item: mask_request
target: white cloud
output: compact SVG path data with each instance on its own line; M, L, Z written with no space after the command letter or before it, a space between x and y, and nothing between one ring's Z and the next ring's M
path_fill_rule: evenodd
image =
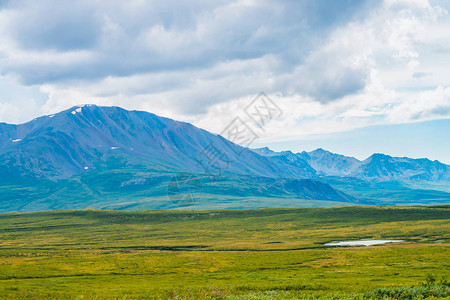
M378 6L341 8L331 17L326 15L327 9L312 1L210 1L182 2L111 1L107 5L94 1L80 1L73 10L61 5L48 9L57 2L49 1L44 2L18 1L11 7L0 11L0 74L9 74L8 82L16 87L15 96L10 99L0 98L0 120L11 122L24 121L33 114L21 112L30 84L38 97L28 106L34 114L51 113L79 104L117 105L130 109L139 109L190 122L215 132L220 132L261 91L268 93L285 112L282 119L273 121L260 136L268 140L295 139L314 134L343 131L371 125L410 122L440 118L450 118L448 87L450 56L450 34L447 29L450 22L444 6L431 5L429 1L386 0ZM86 37L75 36L78 42L66 43L61 35L71 36L74 28L87 33ZM90 26L79 26L81 20ZM41 95L48 97L44 104ZM28 25L21 24L28 17ZM58 18L50 18L57 12ZM27 34L31 25L33 32Z
M404 122L419 121L436 119L449 118L450 116L450 87L442 88L444 87L439 87L433 90L425 91L418 93L413 93L404 96L406 97L397 106L393 107L389 114L389 119L393 122L399 123Z

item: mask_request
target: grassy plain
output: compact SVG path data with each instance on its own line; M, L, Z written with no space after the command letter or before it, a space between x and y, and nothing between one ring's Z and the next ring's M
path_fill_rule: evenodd
M241 210L191 211L144 211L134 212L87 210L0 214L0 299L187 299L219 298L224 299L301 299L330 298L340 299L381 298L374 290L385 287L417 286L430 273L450 278L450 205L407 207L353 207ZM327 247L323 243L360 239L403 239L405 243L350 247Z

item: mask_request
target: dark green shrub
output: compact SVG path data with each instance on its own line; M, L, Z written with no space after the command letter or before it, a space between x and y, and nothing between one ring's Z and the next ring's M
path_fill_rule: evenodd
M400 287L388 288L384 287L376 289L370 293L366 294L367 297L373 299L418 299L416 298L422 299L430 297L450 297L450 285L448 281L443 276L438 280L437 275L430 273L426 275L425 282L417 286L405 287Z

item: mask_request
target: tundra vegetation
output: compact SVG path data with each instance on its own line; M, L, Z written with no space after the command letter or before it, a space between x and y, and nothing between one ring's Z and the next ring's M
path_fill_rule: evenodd
M10 213L0 215L0 299L253 299L413 299L450 297L450 288L447 280L450 274L450 205L406 207L357 207L192 211L117 211L81 210L26 213ZM370 246L325 246L324 243L366 239L406 240L404 242Z

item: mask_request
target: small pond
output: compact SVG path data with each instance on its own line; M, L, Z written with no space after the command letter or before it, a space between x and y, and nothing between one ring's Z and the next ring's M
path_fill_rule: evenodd
M345 241L334 243L328 243L324 245L327 246L342 246L351 245L349 246L358 245L362 245L366 246L383 244L388 243L404 242L404 240L362 240L358 241Z

